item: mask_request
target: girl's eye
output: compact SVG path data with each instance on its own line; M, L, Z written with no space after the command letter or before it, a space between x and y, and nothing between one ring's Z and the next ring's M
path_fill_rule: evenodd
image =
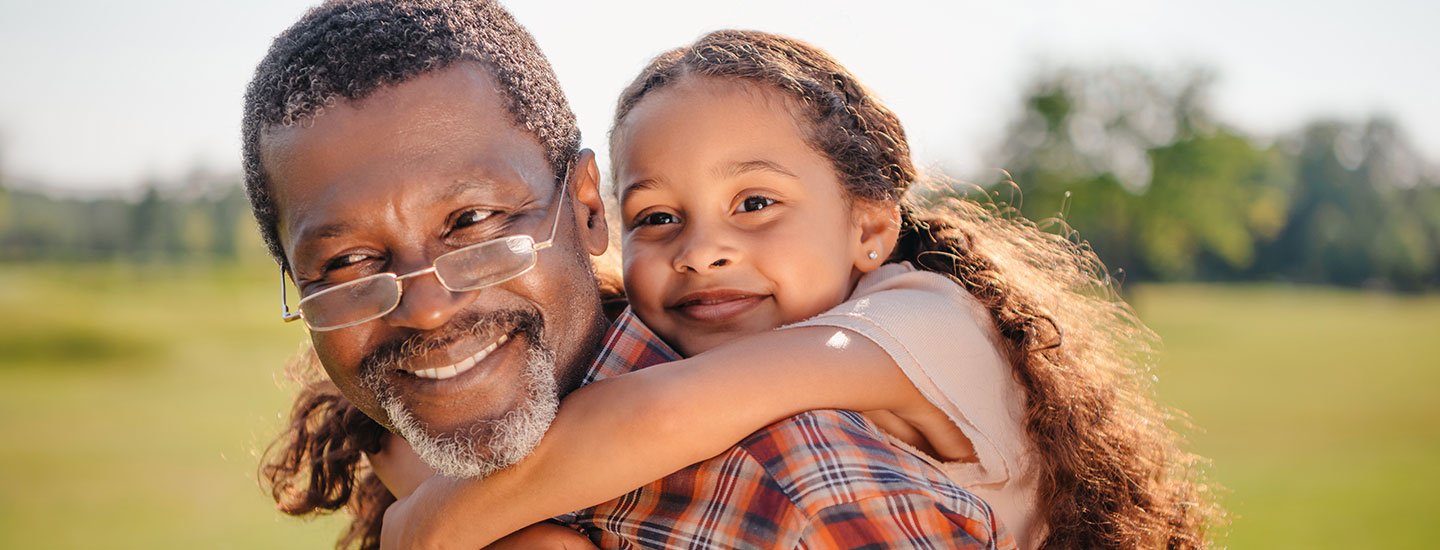
M457 217L452 225L452 229L463 229L480 223L494 215L494 211L475 209L464 211Z
M765 196L755 195L744 199L738 210L740 212L753 212L761 210L776 203L774 199Z
M679 217L667 212L655 212L643 216L638 219L635 224L637 226L660 225L674 224L679 222Z

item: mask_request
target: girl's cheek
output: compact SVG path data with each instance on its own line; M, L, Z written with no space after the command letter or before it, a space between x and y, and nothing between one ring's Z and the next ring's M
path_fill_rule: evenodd
M627 292L633 304L648 308L652 306L663 289L664 277L663 271L665 267L657 256L646 246L639 246L625 250L626 257L623 263L623 275Z

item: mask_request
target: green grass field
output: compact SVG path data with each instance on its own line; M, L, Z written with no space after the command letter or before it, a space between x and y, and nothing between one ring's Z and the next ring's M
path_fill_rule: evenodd
M1133 301L1142 316L1165 340L1158 386L1164 402L1187 411L1195 427L1192 447L1213 460L1213 477L1227 488L1224 503L1234 518L1224 541L1232 548L1433 548L1440 536L1435 514L1440 504L1440 398L1440 296L1415 297L1314 288L1171 286L1139 288Z
M292 388L283 382L280 367L306 337L301 327L278 322L275 273L259 267L222 269L0 265L0 462L0 548L317 548L330 546L341 524L335 520L301 521L279 515L255 481L257 456L276 432ZM1213 459L1212 478L1225 486L1224 501L1234 518L1222 541L1234 548L1429 547L1440 535L1433 511L1440 508L1440 399L1433 398L1440 375L1440 296L1412 297L1310 288L1175 286L1136 288L1135 305L1167 342L1158 374L1161 398L1191 415L1193 448Z

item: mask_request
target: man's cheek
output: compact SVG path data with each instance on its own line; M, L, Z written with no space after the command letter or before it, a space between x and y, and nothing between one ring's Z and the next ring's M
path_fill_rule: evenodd
M333 332L312 333L312 340L317 356L329 377L354 404L370 410L369 404L374 402L374 398L363 386L360 379L359 365L362 354L358 352L353 344L346 346L343 339L336 338Z
M332 379L336 378L337 374L341 374L338 368L340 364L339 357L335 343L324 333L315 332L311 334L311 339L317 355L325 369L331 375Z

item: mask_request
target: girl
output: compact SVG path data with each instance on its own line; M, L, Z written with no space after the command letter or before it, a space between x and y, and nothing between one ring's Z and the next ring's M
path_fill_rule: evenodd
M399 495L419 486L386 515L386 541L478 547L537 520L605 501L727 448L770 422L813 408L862 409L899 444L931 458L958 483L988 500L1022 547L1201 547L1211 511L1191 471L1195 458L1181 450L1132 358L1145 356L1150 335L1106 284L1100 264L1088 250L976 203L953 199L927 204L901 201L917 176L899 120L827 54L802 42L764 33L721 30L655 59L620 98L610 145L623 225L625 283L633 313L687 359L590 384L567 397L547 437L527 460L484 480L429 479L423 482L390 451L376 460Z

